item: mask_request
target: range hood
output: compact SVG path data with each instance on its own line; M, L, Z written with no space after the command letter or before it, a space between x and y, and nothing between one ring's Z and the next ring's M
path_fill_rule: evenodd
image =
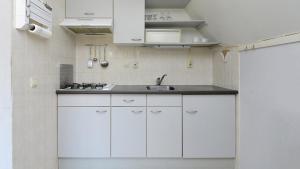
M105 19L101 18L102 19L91 19L73 18L66 18L60 25L66 28L76 34L89 34L93 35L102 34L111 34L112 32L112 26L113 20L109 18Z

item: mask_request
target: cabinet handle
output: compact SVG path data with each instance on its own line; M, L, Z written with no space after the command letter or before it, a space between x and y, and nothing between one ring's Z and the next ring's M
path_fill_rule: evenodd
M138 38L134 38L130 40L134 41L142 41L142 39Z
M143 112L144 111L139 110L141 111L134 111L133 109L132 113L139 114Z
M160 110L156 111L152 110L151 113L156 114L163 112Z
M195 114L199 112L196 110L192 111L186 111L186 113L193 114Z
M92 16L96 14L92 12L85 12L84 15L88 16Z
M101 110L103 111L97 110L96 113L107 113L109 111L105 110Z
M131 99L133 100L128 100L124 99L123 102L127 103L131 103L135 101L136 100Z

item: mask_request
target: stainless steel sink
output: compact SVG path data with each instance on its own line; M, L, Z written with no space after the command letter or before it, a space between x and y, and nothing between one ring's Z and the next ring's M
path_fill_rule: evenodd
M175 87L171 86L159 85L154 85L152 86L147 86L147 90L156 91L171 91L175 90Z

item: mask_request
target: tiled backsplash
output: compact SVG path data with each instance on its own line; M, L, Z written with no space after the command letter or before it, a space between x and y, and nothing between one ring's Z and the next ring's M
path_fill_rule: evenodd
M212 84L213 78L212 51L208 48L176 49L163 49L140 47L129 47L113 45L111 42L111 37L107 36L78 36L76 42L76 81L81 82L103 82L128 85L133 84L155 84L155 79L163 74L168 74L163 84L183 84L187 85L192 84ZM87 65L89 58L89 48L86 44L108 44L107 53L107 59L110 63L109 68L104 68L100 67L99 62L94 64L94 69L89 69ZM192 67L188 69L189 58L192 58ZM100 59L98 55L98 60Z
M214 84L222 87L239 90L239 55L240 55L238 51L234 50L231 51L226 55L225 60L221 49L215 49L214 55L213 58L213 70Z

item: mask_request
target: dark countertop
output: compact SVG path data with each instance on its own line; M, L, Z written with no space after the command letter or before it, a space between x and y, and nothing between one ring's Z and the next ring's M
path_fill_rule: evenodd
M151 91L146 89L147 85L116 85L113 89L108 91L96 90L75 90L61 89L56 91L57 94L174 94L195 95L234 95L238 94L238 91L219 87L210 85L171 85L175 87L175 90L169 91Z

